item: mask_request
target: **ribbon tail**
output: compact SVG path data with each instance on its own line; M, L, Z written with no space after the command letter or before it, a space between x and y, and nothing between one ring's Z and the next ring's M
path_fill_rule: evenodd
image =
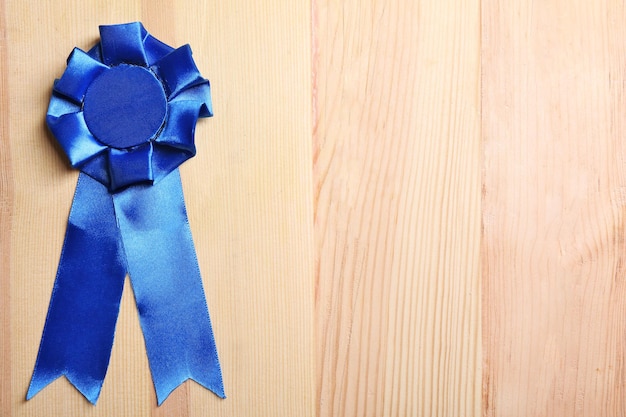
M143 331L148 357L159 406L173 390L189 378L194 380L220 397L225 398L221 370L192 237L187 216L179 172L177 168L153 186L134 186L115 194L113 199L128 263L128 268Z
M61 376L65 377L94 405L99 396L108 365L126 272L124 255L116 222L112 199L107 190L102 184L81 173L79 177L69 216L65 239L34 370L26 398L30 399L49 384Z

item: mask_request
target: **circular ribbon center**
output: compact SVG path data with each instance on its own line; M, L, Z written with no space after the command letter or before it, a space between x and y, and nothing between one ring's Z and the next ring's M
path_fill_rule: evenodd
M165 120L167 109L167 101L163 87L153 73L143 67L127 65L120 65L106 70L91 83L86 92L83 105L84 118L88 128L97 139L104 144L119 149L132 147L146 142L155 137Z

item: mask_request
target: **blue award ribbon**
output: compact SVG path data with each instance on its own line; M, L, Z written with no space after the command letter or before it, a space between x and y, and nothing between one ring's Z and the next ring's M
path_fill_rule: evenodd
M152 37L139 22L127 24L100 27L101 41L88 52L76 48L68 58L67 69L55 83L47 115L47 124L67 155L71 165L81 171L69 216L67 230L38 354L27 397L31 398L51 382L63 375L94 405L99 397L110 358L125 276L129 275L134 293L159 406L184 381L191 378L224 399L224 390L220 365L186 210L178 166L195 155L194 132L197 118L212 116L209 82L198 73L188 44L175 50Z

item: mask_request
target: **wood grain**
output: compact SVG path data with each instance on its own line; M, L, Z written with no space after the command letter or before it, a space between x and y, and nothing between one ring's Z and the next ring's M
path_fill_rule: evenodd
M10 291L11 285L10 275L11 267L11 241L10 236L13 225L12 218L12 210L14 198L14 187L11 163L11 152L10 143L7 139L9 135L9 125L6 121L10 116L9 110L8 73L5 69L8 65L6 18L5 4L0 1L0 138L0 415L7 416L12 416L11 393L12 372L11 367L11 323L9 314L11 303Z
M483 4L482 69L482 124L484 148L483 242L482 246L484 282L483 314L485 363L484 374L484 412L486 416L626 416L626 370L624 366L626 323L624 316L626 300L624 225L626 147L624 141L626 106L624 91L625 45L623 23L626 17L623 1L548 1L544 2L484 0Z
M22 416L312 416L314 412L313 323L313 213L311 155L310 6L288 0L212 2L88 1L53 2L3 1L0 8L1 130L0 153L2 194L0 218L2 253L0 297L1 416ZM181 167L187 206L222 363L228 399L222 401L193 382L186 382L162 407L157 408L131 288L125 288L109 371L98 404L94 408L63 379L59 379L27 403L24 398L34 364L59 257L77 173L69 169L43 122L53 79L63 73L65 59L74 46L89 48L98 38L98 24L120 23L141 19L149 31L169 45L190 43L199 69L212 81L215 118L198 122L196 133L198 156Z
M480 380L481 376L479 248L480 234L480 7L478 1L314 1L314 170L316 205L315 220L317 283L316 287L318 416L471 416L480 414Z

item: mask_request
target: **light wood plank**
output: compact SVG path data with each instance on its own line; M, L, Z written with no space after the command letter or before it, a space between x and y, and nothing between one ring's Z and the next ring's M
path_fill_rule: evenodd
M12 416L11 393L11 324L9 312L11 307L10 277L11 265L11 230L13 226L12 217L12 210L14 199L14 183L10 157L11 153L10 143L8 139L9 133L9 124L4 121L10 117L9 108L8 79L8 72L3 69L8 67L7 39L5 5L0 1L0 415Z
M317 283L316 287L318 416L479 416L481 371L479 251L480 231L480 117L479 86L480 26L479 1L361 1L315 0L314 5L314 104L314 171L316 202L315 220Z
M624 223L626 146L624 142L626 107L624 92L625 42L623 25L626 15L622 1L515 1L485 0L483 4L483 93L482 120L484 143L483 261L484 281L484 409L486 416L590 416L626 416L626 370L624 366L626 323L624 313L626 306Z
M2 201L11 216L2 215L2 230L3 260L10 256L10 264L2 263L1 311L2 415L13 416L256 416L281 415L312 416L314 412L313 275L313 214L311 158L310 5L289 0L212 2L92 1L30 2L4 0L6 41L0 42L3 84L1 89L2 151ZM34 364L56 270L77 173L69 169L43 123L53 79L63 72L66 57L74 46L88 48L98 39L98 24L119 23L142 19L148 30L164 42L177 46L190 42L200 71L212 81L216 117L199 122L195 132L199 155L181 168L189 215L222 363L228 399L222 401L193 382L187 382L158 410L130 286L126 285L109 371L98 404L94 408L62 378L25 403L24 398Z

